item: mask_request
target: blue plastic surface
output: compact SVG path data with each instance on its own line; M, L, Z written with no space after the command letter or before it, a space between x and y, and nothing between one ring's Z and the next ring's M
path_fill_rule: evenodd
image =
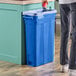
M35 15L26 15L28 14L24 15L23 14L24 23L25 21L25 26L26 40L26 51L27 61L27 65L34 66L34 67L42 65L47 63L55 61L54 60L54 49L55 51L54 47L55 47L54 43L55 37L54 39L55 35L54 37L55 32L54 34L55 30L55 25L54 27L55 23L55 19L56 13L55 12L53 13L49 13L51 14L46 13L42 15L36 15L36 12Z

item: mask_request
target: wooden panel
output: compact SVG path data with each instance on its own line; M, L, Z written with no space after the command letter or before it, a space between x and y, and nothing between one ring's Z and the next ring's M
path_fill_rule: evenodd
M2 60L15 63L20 64L21 64L21 29L20 18L18 17L20 17L17 11L0 9L0 60Z

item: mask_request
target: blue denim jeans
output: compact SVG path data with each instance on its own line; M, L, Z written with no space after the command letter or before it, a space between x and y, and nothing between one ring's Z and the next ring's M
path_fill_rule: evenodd
M60 54L60 64L62 65L69 64L69 69L76 69L76 3L73 3L69 4L60 4L60 8L61 22L61 41ZM68 43L69 37L70 23L69 25L70 21L70 13L72 16L72 40L71 47L70 52L71 50L70 55L70 60L68 57Z

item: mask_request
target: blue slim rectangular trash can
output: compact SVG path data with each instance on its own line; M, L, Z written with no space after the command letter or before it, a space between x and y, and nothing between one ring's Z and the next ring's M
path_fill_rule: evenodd
M34 66L34 67L42 65L47 63L55 61L54 60L54 49L55 51L54 46L55 48L54 42L55 38L54 40L55 35L54 37L55 27L55 22L56 10L51 11L47 11L43 12L41 8L40 10L35 10L31 11L23 12L23 17L25 25L26 42L26 51L27 65Z

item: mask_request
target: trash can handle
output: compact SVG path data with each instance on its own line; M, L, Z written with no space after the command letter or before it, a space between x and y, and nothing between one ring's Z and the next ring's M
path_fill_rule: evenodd
M26 16L23 18L32 19L34 18L32 17L26 17Z

